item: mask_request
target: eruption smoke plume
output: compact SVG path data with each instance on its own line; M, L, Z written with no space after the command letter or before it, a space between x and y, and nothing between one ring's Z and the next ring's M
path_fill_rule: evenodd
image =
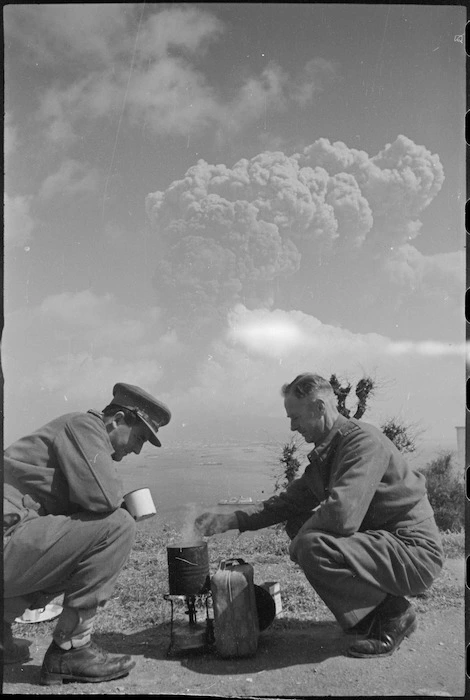
M355 317L358 304L363 310L376 303L384 279L398 280L405 248L407 261L415 249L409 242L421 233L420 215L441 189L445 176L438 156L402 135L375 155L321 138L292 156L281 152L262 152L250 159L242 158L231 167L200 160L188 170L182 179L173 181L166 189L148 194L145 205L159 251L154 280L158 303L164 299L166 322L187 350L180 355L180 368L183 360L189 376L173 376L182 392L199 380L208 360L213 358L210 375L217 374L220 342L230 334L230 317L235 308L296 311L341 324ZM267 329L249 328L252 344L273 346L273 354L298 346L300 338L270 325L267 339ZM390 307L399 303L399 293L386 302ZM423 258L420 269L427 269Z
M161 254L155 276L155 288L170 301L170 309L174 322L183 316L187 325L188 311L199 320L212 319L217 327L237 302L251 308L270 308L276 300L276 290L283 280L316 267L326 260L333 264L336 255L381 253L409 242L419 234L421 223L418 217L439 191L444 180L443 169L438 157L404 136L400 136L372 158L366 152L349 148L343 143L319 139L299 153L288 156L281 152L264 152L250 159L240 159L231 169L222 164L212 165L202 160L188 170L184 178L174 182L165 190L148 194L146 204Z

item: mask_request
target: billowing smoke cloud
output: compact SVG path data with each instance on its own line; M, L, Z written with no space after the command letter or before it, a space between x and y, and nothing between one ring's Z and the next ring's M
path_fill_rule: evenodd
M353 190L348 198L341 194L345 189L339 185L339 201L347 205L358 218L361 211L363 223L357 234L363 239L371 232L370 238L378 238L389 246L399 242L404 242L417 236L421 227L418 216L430 203L440 190L444 181L444 173L438 155L432 154L423 146L418 145L401 134L393 143L388 145L373 158L363 151L348 148L343 142L330 143L327 139L320 139L310 146L306 147L299 157L299 165L312 168L321 167L328 171L331 181L330 187L334 187L335 177L343 183L348 182ZM352 222L347 216L342 229L347 230ZM362 195L363 210L356 203ZM368 209L372 218L363 215ZM356 187L356 196L352 193Z
M165 190L148 194L146 205L162 255L155 275L155 285L159 295L170 300L173 319L187 318L188 310L198 319L211 318L217 325L237 302L251 308L288 305L305 310L307 284L312 297L318 297L337 260L351 258L349 281L344 274L342 283L349 294L348 284L357 284L358 266L371 259L389 257L395 246L407 244L421 232L419 216L440 190L445 179L439 157L404 136L400 136L375 156L323 138L291 156L278 152L263 152L250 159L240 159L231 169L222 164L212 165L202 160L188 170L183 179L175 181ZM280 291L285 280L297 279L297 295L288 301Z

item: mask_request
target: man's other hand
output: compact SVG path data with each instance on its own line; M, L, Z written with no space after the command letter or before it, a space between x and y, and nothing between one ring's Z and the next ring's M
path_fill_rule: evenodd
M235 514L221 514L206 512L197 517L194 524L197 531L204 536L209 536L222 533L228 530L238 528L238 521Z

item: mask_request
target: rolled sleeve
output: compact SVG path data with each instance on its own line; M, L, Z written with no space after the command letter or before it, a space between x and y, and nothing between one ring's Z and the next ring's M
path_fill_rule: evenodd
M107 512L112 511L119 507L123 497L121 480L119 479L115 465L111 457L112 451L112 445L101 421L91 414L82 414L68 421L54 441L53 446L59 466L68 484L70 501L76 504L85 510L93 512Z

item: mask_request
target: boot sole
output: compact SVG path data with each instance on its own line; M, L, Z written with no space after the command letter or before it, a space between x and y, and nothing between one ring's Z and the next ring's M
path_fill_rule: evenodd
M132 665L123 670L105 676L97 677L89 677L72 674L64 674L45 671L43 670L40 677L40 685L44 685L48 686L55 685L60 685L64 682L83 682L96 683L109 681L117 679L127 675L135 667L136 663L135 660Z
M348 655L355 658L382 658L390 656L396 651L398 650L400 646L404 639L410 636L417 628L417 620L415 619L410 626L403 636L399 643L391 650L387 652L383 653L368 654L364 653L356 652L348 650Z

